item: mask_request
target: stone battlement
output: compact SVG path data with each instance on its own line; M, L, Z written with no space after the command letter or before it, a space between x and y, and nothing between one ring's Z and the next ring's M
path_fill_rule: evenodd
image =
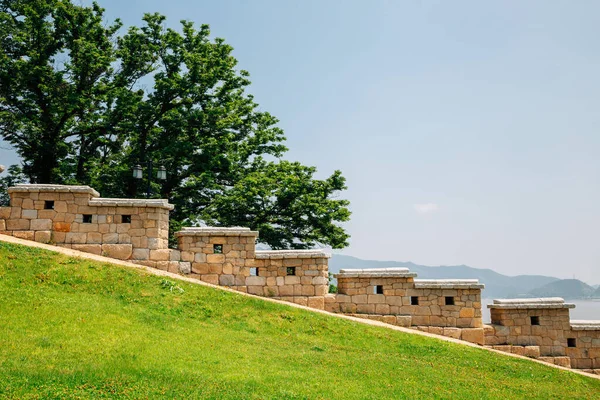
M487 308L494 309L552 309L575 308L574 304L567 303L561 298L554 297L552 298L547 298L503 299L497 299L493 300L493 304L488 304Z

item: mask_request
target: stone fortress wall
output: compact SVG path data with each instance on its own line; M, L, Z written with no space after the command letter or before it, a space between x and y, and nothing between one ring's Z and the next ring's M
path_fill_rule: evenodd
M175 233L178 243L176 250L168 247L170 205L167 200L117 199L101 198L98 192L87 186L43 185L19 185L9 188L10 206L0 208L0 233L110 257L186 275L210 283L261 296L271 297L337 313L343 313L452 337L570 367L600 372L600 321L570 321L569 308L575 307L559 299L526 299L496 300L491 306L492 325L484 325L481 318L481 290L485 287L476 280L418 280L415 273L403 268L353 270L342 270L335 276L338 280L338 293L328 295L328 254L320 250L259 251L255 247L259 233L246 228L197 227L184 229Z

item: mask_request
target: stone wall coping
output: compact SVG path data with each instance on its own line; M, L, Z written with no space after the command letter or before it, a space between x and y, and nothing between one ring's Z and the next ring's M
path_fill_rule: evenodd
M274 259L307 258L329 258L332 256L323 250L317 249L310 249L306 250L259 250L255 252L255 259Z
M255 231L251 231L250 228L240 227L186 227L174 234L178 237L181 236L251 236L258 237L259 232Z
M572 330L600 330L600 320L571 320L570 322Z
M168 203L168 200L164 199L134 199L112 198L94 198L89 201L88 206L105 207L136 207L159 208L170 210L174 209L174 205Z
M493 304L488 304L488 308L493 309L556 309L575 308L575 304L565 303L563 298L557 297L550 298L530 298L508 299L494 299Z
M557 297L549 297L545 298L523 298L501 299L494 299L493 302L495 304L562 304L565 302L563 298Z
M485 288L485 285L481 283L476 279L420 279L414 281L415 288L424 289L481 289Z
M88 186L61 185L49 184L18 184L15 186L9 187L7 190L8 193L21 192L47 192L70 193L86 193L91 195L94 197L99 197L100 195L97 191L92 188Z
M413 278L417 276L417 274L413 272L410 272L408 268L374 268L372 269L341 269L339 273L334 275L335 277L344 278L351 278L355 277L368 278Z

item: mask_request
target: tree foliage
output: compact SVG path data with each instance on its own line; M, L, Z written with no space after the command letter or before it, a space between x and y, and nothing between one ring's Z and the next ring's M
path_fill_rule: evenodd
M100 6L83 7L66 0L0 0L0 135L17 150L23 161L23 172L31 182L48 183L89 184L100 190L105 196L138 197L143 195L146 184L131 177L132 166L149 161L167 167L168 179L164 182L152 181L153 196L168 198L176 207L172 217L172 227L204 221L216 225L244 225L261 231L261 240L275 248L301 248L321 244L339 248L347 245L348 236L338 223L349 220L348 201L336 198L338 192L345 189L345 180L338 170L325 180L314 179L315 168L282 159L286 151L284 134L274 116L261 110L247 89L250 84L248 72L237 69L231 46L222 39L211 39L208 25L197 28L191 22L182 21L180 31L165 27L165 17L158 14L146 14L140 27L132 26L122 33L120 20L106 25Z

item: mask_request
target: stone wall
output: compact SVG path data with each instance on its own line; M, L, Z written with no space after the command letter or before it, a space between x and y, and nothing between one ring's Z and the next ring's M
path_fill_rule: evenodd
M481 317L481 290L485 287L476 280L418 280L415 273L403 268L352 270L341 270L338 276L338 294L328 294L328 255L320 250L257 251L255 247L259 233L246 228L226 228L206 227L186 228L176 233L179 246L175 249L168 248L169 212L173 207L167 200L113 199L101 198L98 192L87 186L39 185L20 185L9 188L10 207L0 207L0 233L111 257L186 275L210 283L257 295L276 298L316 308L380 321L456 338L566 366L600 372L600 321L570 321L568 310L574 306L561 299L528 299L496 300L490 306L493 324L483 327Z
M154 252L167 247L169 211L174 207L165 200L110 199L100 198L98 192L86 186L42 185L19 185L8 189L10 197L10 207L0 207L0 233L12 235L20 238L58 245L96 254L124 260L131 259L146 259L152 256Z
M257 295L277 298L321 309L324 307L324 296L328 291L327 255L321 250L311 250L256 251L254 246L259 233L246 228L224 228L204 227L202 228L186 228L176 233L182 260L191 262L191 276L210 283L231 287L237 290Z
M348 313L419 329L448 336L462 338L469 341L483 344L483 333L481 315L481 290L484 286L476 280L419 280L414 278L418 275L405 268L389 268L385 269L343 269L336 276L338 283L338 295L327 297L325 308L332 312Z
M169 212L174 207L165 200L159 199L146 200L101 198L98 192L87 186L45 185L20 185L9 188L10 206L0 208L0 233L111 257L176 273L181 273L203 281L258 295L274 297L322 309L324 305L324 296L328 290L327 254L320 250L272 251L255 252L255 244L259 233L246 228L223 228L213 227L185 228L175 234L178 239L178 249L168 249L169 221Z
M492 323L486 330L485 340L487 345L496 346L508 345L512 346L535 347L539 348L539 356L545 358L560 358L565 356L569 358L571 367L581 369L600 369L600 321L570 321L569 310L576 305L563 302L563 298L545 298L541 299L498 299L489 305Z

